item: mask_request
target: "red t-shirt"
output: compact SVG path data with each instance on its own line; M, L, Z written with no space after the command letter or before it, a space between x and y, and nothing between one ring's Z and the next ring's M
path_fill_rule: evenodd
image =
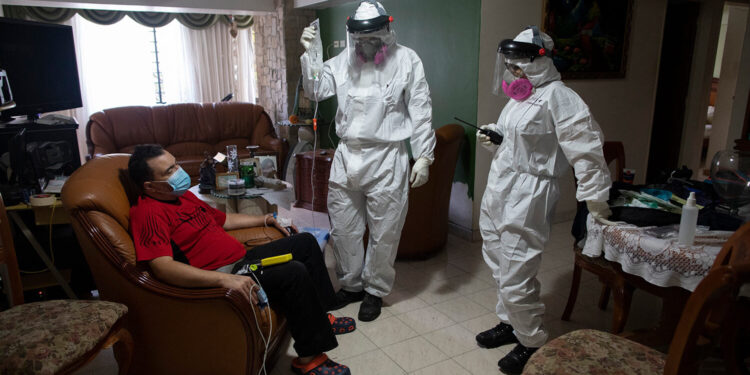
M232 263L242 258L246 252L242 244L224 231L223 226L226 219L226 214L209 206L188 191L175 201L161 201L143 195L130 210L130 224L134 242L137 261L148 261L163 256L173 256L173 246L177 247L186 257L190 265L202 269L213 270Z

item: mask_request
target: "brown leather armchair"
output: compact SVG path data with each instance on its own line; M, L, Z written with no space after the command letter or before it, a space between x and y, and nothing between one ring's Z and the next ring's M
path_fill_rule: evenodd
M226 145L237 145L241 157L249 154L244 147L250 145L259 145L259 154L277 153L277 165L282 166L289 148L288 141L277 137L270 118L261 106L248 103L228 102L219 103L188 103L149 107L143 106L133 106L108 109L92 114L87 125L86 132L89 159L112 153L131 153L136 145L149 143L161 145L175 157L180 165L191 177L194 184L198 182L200 165L204 158L204 151L213 155L217 152L226 153Z
M269 331L268 310L261 311L235 290L219 288L188 289L172 286L161 282L152 276L147 265L136 263L133 243L128 231L130 205L121 177L129 158L128 154L115 154L99 157L90 161L80 168L67 180L62 192L62 200L97 285L101 299L126 304L129 310L126 325L135 342L130 374L257 374L262 364L265 346L256 326L256 316L265 335ZM271 365L286 334L286 321L271 310L273 332L270 339L268 358ZM261 227L230 232L242 242L257 244L270 241ZM281 234L275 230L271 237L280 238Z
M429 179L426 184L414 189L410 189L408 210L399 245L397 257L401 259L423 259L428 257L443 248L447 240L448 228L448 214L452 184L460 146L464 136L464 129L460 125L450 124L435 130L436 136L435 159L429 170Z

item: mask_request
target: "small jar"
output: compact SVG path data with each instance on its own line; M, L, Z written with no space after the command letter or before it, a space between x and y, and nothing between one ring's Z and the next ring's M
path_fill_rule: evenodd
M245 181L242 179L233 179L228 181L227 194L231 196L241 196L245 194Z
M249 163L240 163L240 176L245 182L245 188L254 188L254 177L255 177L253 164L248 162Z

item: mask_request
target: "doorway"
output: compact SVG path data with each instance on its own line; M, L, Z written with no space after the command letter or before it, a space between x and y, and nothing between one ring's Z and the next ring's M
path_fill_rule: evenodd
M688 94L689 80L697 29L697 22L701 3L686 1L671 0L668 4L664 30L653 121L646 181L651 182L664 182L671 171L678 167L679 158L686 107L686 98Z

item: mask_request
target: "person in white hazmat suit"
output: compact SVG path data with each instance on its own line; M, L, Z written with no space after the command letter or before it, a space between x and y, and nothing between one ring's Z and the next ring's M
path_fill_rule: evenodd
M427 183L429 168L434 159L435 136L431 124L432 111L430 95L421 60L414 51L395 42L395 35L389 24L393 21L379 2L362 1L353 16L347 19L348 46L345 51L325 62L318 78L309 76L311 61L308 49L317 31L312 26L303 30L301 42L307 51L301 56L304 89L310 99L318 101L337 95L336 132L341 140L336 150L330 173L327 205L332 224L332 239L341 289L337 292L338 308L362 299L358 317L361 321L373 321L381 312L382 298L390 293L395 277L394 264L401 232L407 212L409 181L414 188ZM416 160L409 177L409 160L406 143L407 138L411 143L412 152ZM370 228L367 252L362 245L366 224Z
M576 197L578 201L585 201L594 218L604 221L610 214L607 202L611 180L602 149L604 139L601 131L583 100L572 90L564 85L549 55L554 47L552 39L531 25L512 40L508 39L500 43L493 90L498 95L501 89L510 99L503 109L496 124L485 125L481 128L499 132L504 138L500 146L490 143L488 136L477 133L478 142L494 153L486 189L481 203L480 228L483 239L483 255L499 287L496 311L501 324L476 336L479 345L492 348L511 343L519 343L497 364L504 373L520 373L531 355L548 340L548 334L542 324L545 307L540 298L540 284L536 277L541 261L542 252L549 238L551 216L559 197L558 179L572 164L578 183Z

